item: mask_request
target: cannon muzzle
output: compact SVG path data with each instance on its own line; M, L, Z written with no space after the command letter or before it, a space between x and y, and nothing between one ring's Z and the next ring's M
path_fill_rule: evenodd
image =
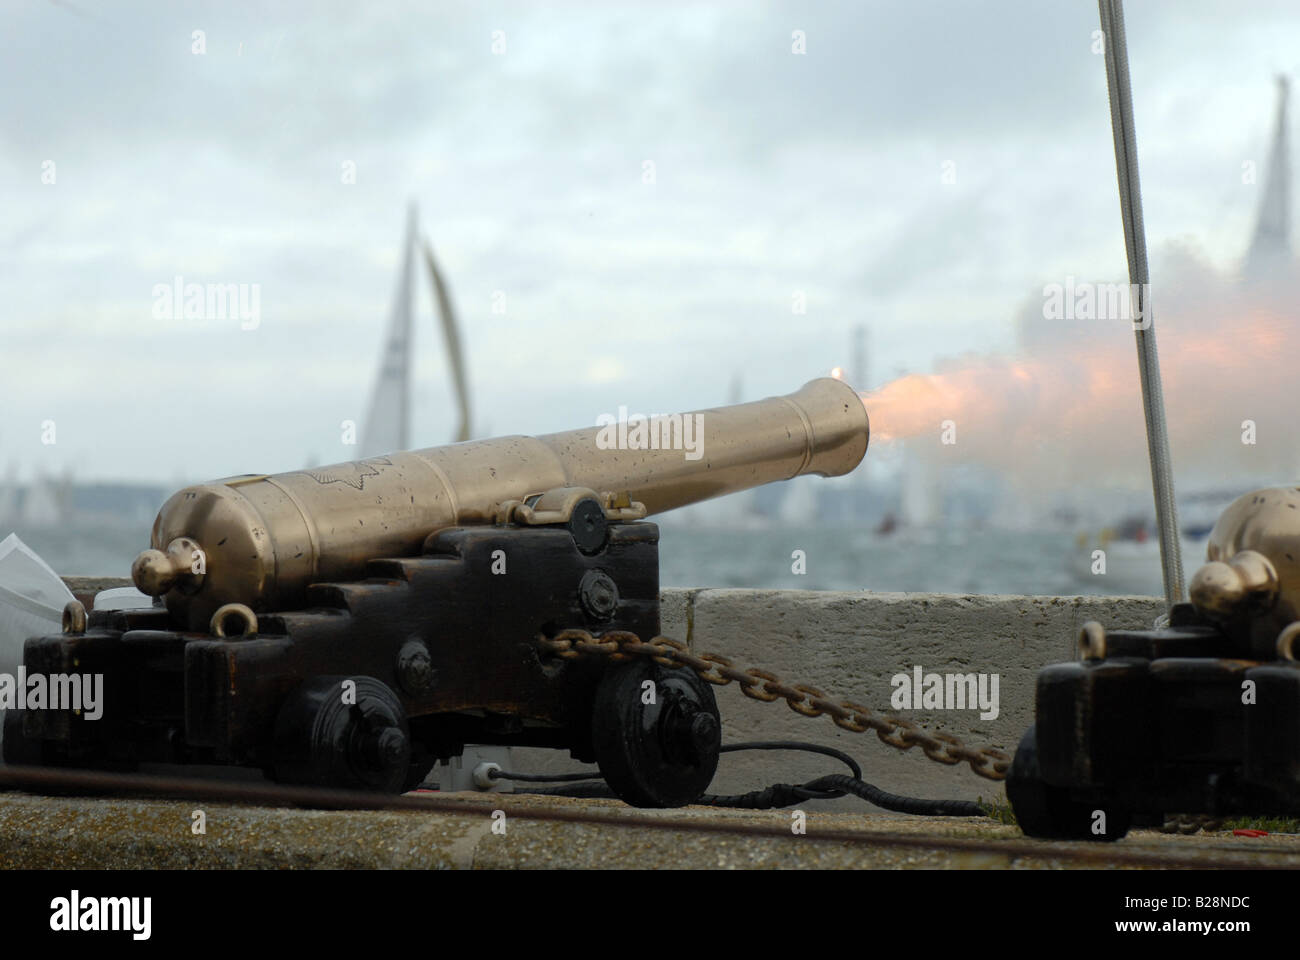
M685 414L604 422L595 427L536 437L510 436L449 445L274 475L246 475L189 487L174 494L163 506L152 529L151 546L133 562L133 580L144 593L164 597L169 611L193 630L205 630L215 610L237 602L260 612L301 607L310 583L362 578L371 559L418 555L429 535L446 527L490 524L507 518L513 505L535 506L535 497L568 487L594 490L612 510L622 503L626 515L659 512L803 474L844 475L856 467L865 455L869 436L868 416L859 395L844 382L826 378L812 381L794 394Z

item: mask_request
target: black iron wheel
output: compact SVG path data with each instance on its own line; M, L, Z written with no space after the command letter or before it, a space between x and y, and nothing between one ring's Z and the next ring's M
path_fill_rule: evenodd
M716 771L721 741L721 722L712 688L689 670L664 667L645 659L611 665L601 678L595 694L592 716L592 740L597 763L606 782L623 801L637 807L676 807L692 803L707 789Z
M14 708L4 712L2 744L4 764L12 766L38 766L46 763L41 741L31 739L26 736L23 729L24 710Z
M54 767L128 771L136 769L136 763L131 756L108 757L102 747L83 749L75 758L71 757L65 744L30 738L24 731L24 709L4 710L2 751L4 764L9 766ZM76 795L77 788L48 784L41 787L42 791L54 795Z
M1042 777L1037 754L1036 726L1031 726L1022 738L1005 781L1007 795L1020 828L1026 836L1043 839L1064 839L1112 842L1121 838L1128 832L1132 818L1131 812L1110 806L1074 800L1065 789L1048 784ZM1093 832L1098 810L1105 814L1105 832Z
M413 775L411 738L405 711L395 693L381 681L365 676L347 677L317 677L304 682L283 704L276 718L272 775L277 782L296 784L397 793L407 789Z

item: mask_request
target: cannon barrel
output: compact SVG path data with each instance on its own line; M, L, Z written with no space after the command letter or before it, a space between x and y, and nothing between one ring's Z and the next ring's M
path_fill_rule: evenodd
M163 597L170 612L193 630L205 629L212 614L225 603L243 603L260 612L301 607L310 583L362 578L369 559L418 555L428 535L446 527L496 523L503 505L561 488L584 488L643 504L651 514L803 474L842 475L857 467L865 454L870 430L865 407L854 390L842 381L823 377L789 395L646 421L629 418L595 427L535 437L509 436L424 449L274 475L246 475L183 488L163 505L152 528L151 545L133 562L133 580L144 593Z

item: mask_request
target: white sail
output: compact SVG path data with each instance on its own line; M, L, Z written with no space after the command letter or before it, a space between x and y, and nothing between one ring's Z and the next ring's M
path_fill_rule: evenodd
M424 244L424 257L431 284L434 302L441 321L448 362L452 377L460 416L454 439L455 443L467 441L472 437L470 402L467 374L458 326L448 287L435 259L431 245L426 237Z
M903 448L903 464L901 502L900 506L903 520L909 527L922 528L932 527L942 522L944 518L943 494L936 465L914 449L910 449L905 441Z
M1279 75L1275 127L1254 236L1246 258L1245 272L1251 279L1263 276L1290 262L1290 201L1288 131L1288 79Z
M410 350L413 300L412 273L417 224L415 206L409 207L406 231L402 249L402 265L388 331L371 397L370 406L361 436L361 456L365 458L410 448L409 422Z
M819 478L809 477L798 477L787 481L785 494L780 503L778 514L782 523L787 526L804 527L814 525L819 518L819 503L818 492L815 486Z
M64 512L61 498L53 480L44 474L38 474L27 488L22 504L19 519L22 526L28 528L51 528L60 526L64 519Z

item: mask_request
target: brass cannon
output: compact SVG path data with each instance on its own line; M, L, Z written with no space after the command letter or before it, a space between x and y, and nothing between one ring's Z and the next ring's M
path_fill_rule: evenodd
M568 748L577 759L598 763L611 786L629 803L658 807L688 803L704 791L716 768L721 729L711 689L692 674L646 662L610 663L550 656L538 642L569 630L632 632L644 640L659 633L658 528L644 516L801 474L843 475L865 456L870 428L861 398L843 382L821 378L788 396L686 414L642 419L532 438L513 436L414 451L272 476L244 476L185 488L167 500L131 573L139 589L162 600L151 609L71 615L62 634L27 641L27 671L103 673L103 717L93 721L73 711L8 711L3 750L8 763L114 766L150 762L256 767L281 782L400 792L421 782L433 764L474 743ZM643 702L647 681L657 694Z
M1225 509L1209 537L1207 560L1190 581L1190 602L1174 605L1168 623L1151 630L1112 629L1095 622L1084 624L1078 639L1079 660L1045 667L1036 680L1035 722L1022 738L1007 778L1007 792L1021 827L1030 836L1111 841L1123 837L1132 825L1160 825L1167 816L1179 814L1300 816L1300 598L1300 487L1253 490Z

